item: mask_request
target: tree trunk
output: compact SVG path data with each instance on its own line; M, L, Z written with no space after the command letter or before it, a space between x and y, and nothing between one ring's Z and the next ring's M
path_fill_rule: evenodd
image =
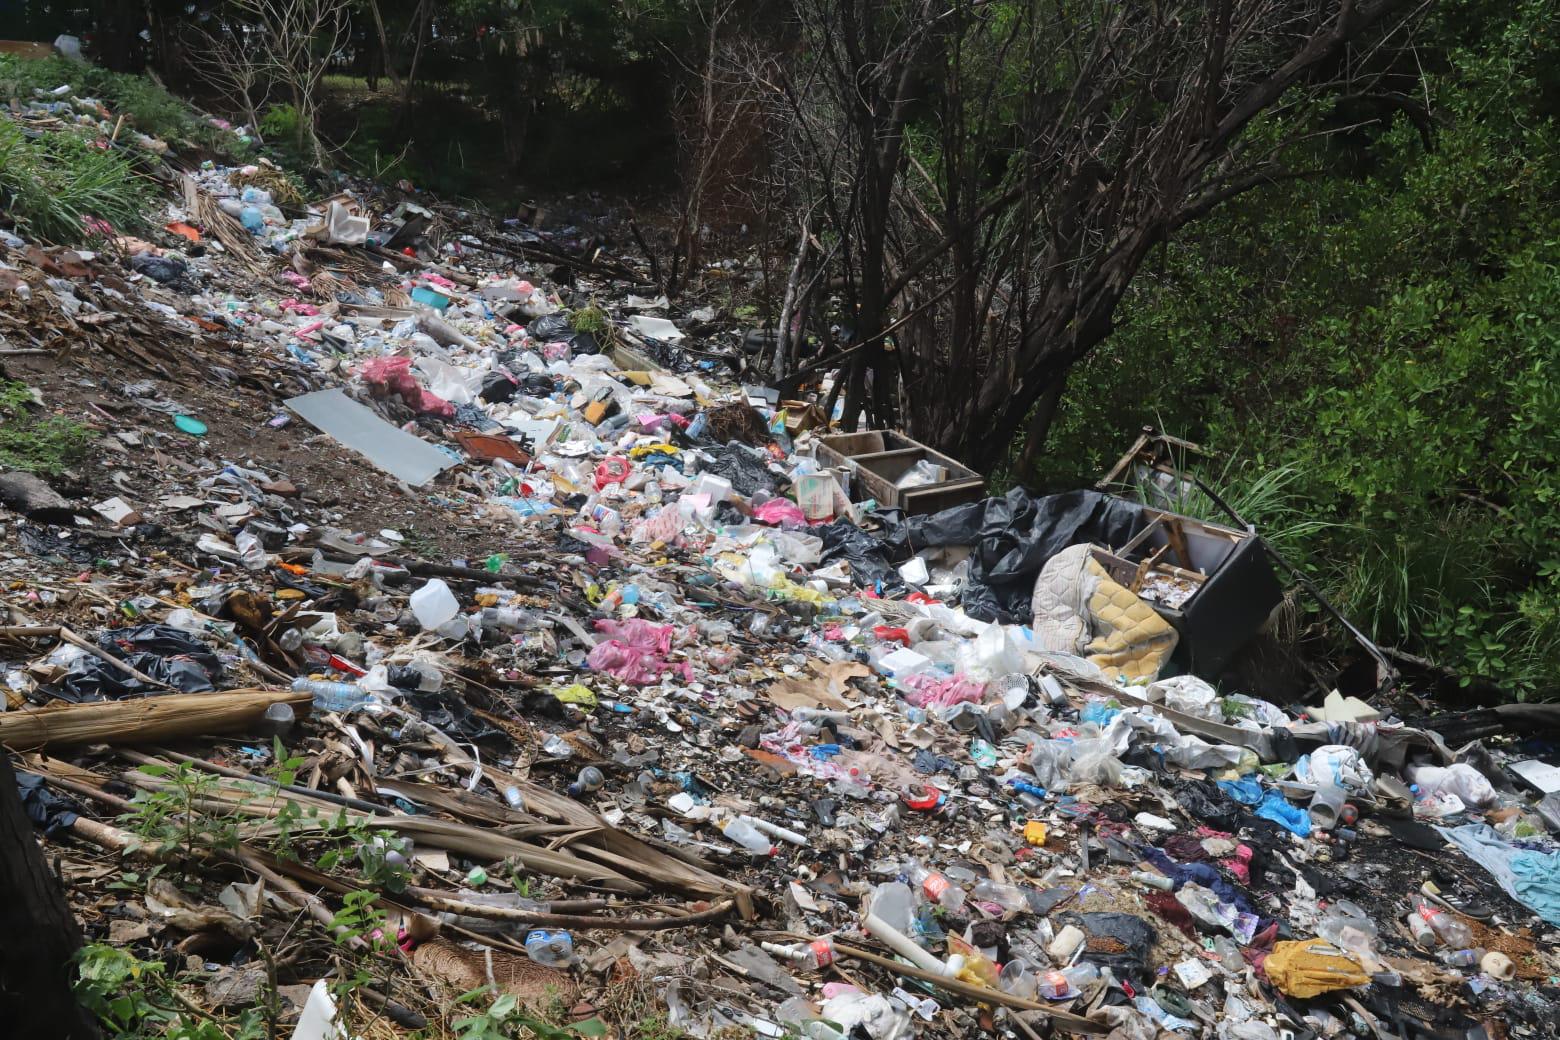
M1016 469L1016 477L1021 482L1025 481L1030 468L1044 447L1059 410L1067 379L1067 370L1063 370L1054 377L1042 393L1031 416L1028 433Z
M95 1020L77 1003L72 988L75 955L82 943L80 930L41 852L17 790L14 773L8 757L0 753L0 891L6 894L0 901L0 967L0 1020L6 1023L7 1036L94 1040L100 1036Z

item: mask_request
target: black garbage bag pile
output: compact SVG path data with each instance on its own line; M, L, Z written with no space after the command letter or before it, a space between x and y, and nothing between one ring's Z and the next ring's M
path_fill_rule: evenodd
M106 653L179 692L192 693L213 691L222 673L222 663L213 651L187 632L163 624L148 624L124 629L108 629L99 635L96 642ZM144 696L167 692L164 688L148 684L96 656L83 656L52 692L61 699L76 703Z
M959 506L934 514L912 517L889 531L891 559L905 560L924 547L969 546L973 549L961 602L967 614L980 620L1024 625L1031 620L1031 602L1035 580L1048 558L1079 541L1122 545L1144 524L1140 506L1096 491L1080 490L1035 498L1019 487L1002 497Z

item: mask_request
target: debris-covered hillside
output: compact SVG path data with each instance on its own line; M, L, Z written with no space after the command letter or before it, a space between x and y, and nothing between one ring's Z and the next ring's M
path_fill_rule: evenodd
M0 874L17 899L1 961L8 991L34 994L12 1020L18 1035L237 1038L596 1036L1008 1037L1553 1037L1560 874L1553 715L1537 707L1448 716L1390 682L1348 698L1300 675L1301 698L1220 682L1284 598L1289 576L1251 530L1181 517L1146 490L1169 488L1161 441L1145 436L1107 487L1041 497L999 487L895 431L842 435L828 385L796 401L739 380L748 339L718 312L649 297L636 261L584 246L588 229L526 226L368 184L321 196L270 163L191 162L64 81L0 117L0 139L127 153L151 176L138 224L90 212L91 248L57 247L8 195L0 280L5 705Z

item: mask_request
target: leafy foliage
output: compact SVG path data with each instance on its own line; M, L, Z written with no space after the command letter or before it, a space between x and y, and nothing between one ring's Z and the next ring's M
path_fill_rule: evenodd
M1134 288L1111 346L1075 371L1045 471L1058 482L1102 469L1135 427L1149 422L1248 461L1237 470L1283 472L1285 491L1315 523L1291 541L1325 588L1378 638L1524 696L1560 696L1553 650L1560 640L1560 396L1560 300L1553 288L1560 273L1560 145L1555 133L1557 41L1554 3L1532 1L1508 7L1472 2L1445 5L1424 31L1427 89L1439 116L1427 149L1422 128L1403 115L1378 136L1342 133L1316 147L1318 166L1351 170L1349 177L1295 182L1256 197L1159 250ZM1286 523L1272 512L1253 521Z

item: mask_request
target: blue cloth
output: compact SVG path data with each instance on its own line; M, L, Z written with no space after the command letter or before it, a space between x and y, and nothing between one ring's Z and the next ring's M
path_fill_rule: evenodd
M1560 926L1560 852L1547 853L1518 847L1507 841L1486 824L1468 824L1457 828L1436 828L1438 832L1487 870L1510 896L1532 910L1549 925Z
M1217 786L1242 805L1251 806L1259 804L1263 799L1263 790L1259 782L1251 777L1246 777L1236 781L1218 781Z
M1254 811L1255 815L1274 821L1300 837L1307 837L1311 830L1311 818L1306 810L1291 805L1278 790L1269 790Z
M1163 850L1156 847L1144 845L1140 847L1140 854L1174 882L1176 891L1188 883L1195 883L1213 891L1222 902L1232 904L1241 912L1256 915L1256 911L1245 896L1241 893L1215 868L1207 863L1177 862Z

